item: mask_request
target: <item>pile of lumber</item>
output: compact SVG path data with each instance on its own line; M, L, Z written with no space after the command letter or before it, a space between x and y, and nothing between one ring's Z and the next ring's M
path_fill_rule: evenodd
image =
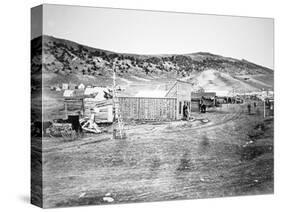
M71 134L72 134L72 124L70 123L54 123L53 122L52 127L49 128L49 132L51 136L58 137L62 137L67 136Z

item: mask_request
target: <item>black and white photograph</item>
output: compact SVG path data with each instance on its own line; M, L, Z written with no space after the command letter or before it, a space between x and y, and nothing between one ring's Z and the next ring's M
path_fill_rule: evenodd
M274 18L233 16L190 13L59 5L51 4L42 4L31 9L31 144L31 203L44 208L179 200L274 194Z

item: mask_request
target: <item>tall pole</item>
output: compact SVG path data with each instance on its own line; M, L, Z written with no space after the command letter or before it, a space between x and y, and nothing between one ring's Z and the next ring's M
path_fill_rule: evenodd
M266 98L264 94L264 89L262 89L263 91L263 105L264 115L264 119L266 116L265 103Z
M115 128L113 132L113 137L116 138L117 128L118 130L120 140L124 138L123 125L123 121L121 115L119 103L117 103L118 101L117 97L116 84L116 78L115 63L113 63L113 102L114 120L114 125L116 124L115 121L117 117L117 127L118 128L114 127Z
M115 88L116 84L116 79L115 66L115 60L113 63L113 88Z
M116 78L115 67L115 62L113 61L112 69L113 73L113 98L112 97L113 105L113 138L116 138L116 128L115 123L116 125L115 121L116 123L116 110L115 99L116 95L115 97L116 93L115 95Z
M116 87L116 78L115 65L115 61L113 61L113 69L112 67L113 71L113 109L114 115L113 113L113 117L114 121L116 117L116 107L115 103L116 93L115 95Z
M265 97L263 102L264 104L263 103L264 109L264 119L266 115L265 112Z

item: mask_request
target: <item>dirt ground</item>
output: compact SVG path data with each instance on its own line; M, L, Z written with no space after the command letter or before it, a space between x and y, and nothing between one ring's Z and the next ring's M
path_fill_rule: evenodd
M273 117L263 118L262 102L256 108L252 108L252 113L248 114L247 105L225 105L221 108L211 109L206 114L193 113L194 121L182 121L159 123L155 122L127 123L126 128L127 139L112 140L112 129L107 128L107 132L97 135L87 135L74 141L67 142L60 139L45 137L43 141L43 185L44 207L62 207L76 205L99 204L138 202L198 198L220 197L242 195L268 194L273 193Z

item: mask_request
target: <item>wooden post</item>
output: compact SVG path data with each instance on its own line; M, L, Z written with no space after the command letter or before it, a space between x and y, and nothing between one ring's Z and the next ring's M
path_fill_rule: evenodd
M138 121L140 118L140 98L137 98L137 108L138 112L137 117Z
M181 105L179 103L178 86L178 84L176 81L176 91L177 105L177 114L176 112L177 116L176 118L177 120L181 119L179 118L180 116L179 112L181 109L180 110Z
M265 118L265 99L263 99L263 118Z
M65 114L66 120L68 118L67 107L67 101L65 99Z
M190 119L191 115L191 101L189 101L189 114L188 121Z
M82 115L84 118L85 111L84 102L84 98L82 98L81 102L82 100L82 111L83 115Z

